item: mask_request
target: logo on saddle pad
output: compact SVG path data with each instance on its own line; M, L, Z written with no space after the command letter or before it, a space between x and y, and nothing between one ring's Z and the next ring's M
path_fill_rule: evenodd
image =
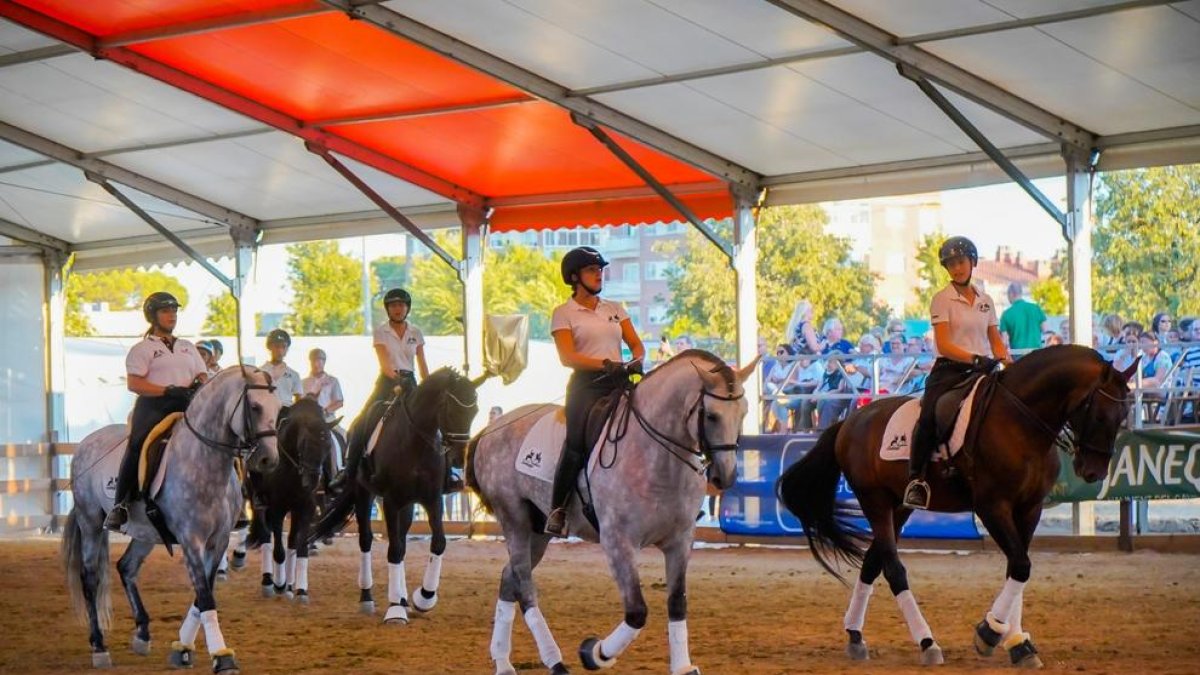
M910 441L915 429L920 412L920 400L913 398L904 403L893 412L887 423L879 450L881 459L887 461L908 461L912 447ZM971 416L974 397L981 379L973 384L970 392L962 403L949 441L938 446L933 457L935 461L945 460L957 453L962 447L965 441L966 433Z
M541 468L542 464L542 454L541 450L531 449L529 451L524 453L520 461L523 466L531 470L535 471Z
M899 435L892 437L886 446L888 450L897 451L908 447L909 441L906 433L901 432Z

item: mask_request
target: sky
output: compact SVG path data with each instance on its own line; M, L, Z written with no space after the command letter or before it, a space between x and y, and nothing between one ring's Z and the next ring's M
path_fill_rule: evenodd
M981 251L995 251L998 246L1005 245L1021 253L1024 259L1048 259L1065 246L1058 224L1015 184L1006 184L941 192L943 226L947 234L958 234L970 237ZM290 287L287 282L287 257L284 245L271 245L260 248L256 268L258 312L286 312L291 298ZM198 333L208 296L226 291L224 287L204 270L193 264L168 267L165 271L177 276L189 291L193 305L201 311L181 313L181 334ZM399 234L367 236L365 249L368 259L404 253L404 238ZM1051 200L1065 209L1065 179L1058 177L1033 181ZM359 259L363 254L363 238L353 238L339 242L342 252ZM227 273L232 274L232 260L223 260L218 265Z

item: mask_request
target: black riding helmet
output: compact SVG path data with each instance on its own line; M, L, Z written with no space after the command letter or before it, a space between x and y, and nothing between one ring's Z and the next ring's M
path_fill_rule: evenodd
M393 288L384 295L383 302L385 307L394 302L400 302L406 305L411 309L412 303L411 295L405 290L401 288Z
M565 254L561 262L561 272L564 283L572 287L577 280L577 276L580 270L591 265L597 265L604 269L609 263L596 248L588 246L583 246L573 249Z
M181 306L176 298L170 293L159 291L161 292L155 292L146 297L143 304L143 313L145 320L149 323L154 324L156 318L157 312L163 309L173 308L177 309Z
M969 259L973 267L978 265L978 254L977 249L973 242L967 238L962 236L955 236L947 239L942 245L939 251L939 260L944 268L948 260L960 256L964 256Z
M289 334L285 330L276 328L269 332L266 339L266 343L268 347L274 343L281 343L288 347L291 345L291 339Z

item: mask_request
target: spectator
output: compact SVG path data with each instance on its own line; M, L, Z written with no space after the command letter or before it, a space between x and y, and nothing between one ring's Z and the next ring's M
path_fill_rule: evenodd
M492 424L503 415L503 411L501 406L493 406L489 409L488 418L488 424Z
M675 354L678 354L689 349L694 349L695 345L690 335L686 334L683 334L674 339L672 346Z
M675 356L675 352L666 333L662 333L656 353L656 360L659 364L664 363Z
M821 351L822 354L829 354L835 352L845 354L850 354L853 350L853 344L844 338L844 328L842 322L836 318L831 318L826 320L823 326L823 347Z
M1123 329L1122 345L1122 349L1117 352L1113 360L1113 367L1121 371L1128 369L1139 355L1138 346L1138 337L1130 335ZM1132 377L1129 383L1130 388L1135 387L1135 382Z
M1146 329L1139 322L1133 321L1124 323L1121 330L1122 344L1128 344L1127 339L1130 337L1137 338Z
M1033 349L1043 345L1041 337L1046 328L1046 315L1038 305L1024 299L1022 285L1013 281L1008 287L1007 294L1011 305L1002 314L999 325L1000 331L1007 339L1010 349Z
M776 352L778 356L776 366L768 377L771 384L770 393L776 396L771 408L775 421L770 427L776 431L803 430L812 429L812 418L813 402L809 399L797 397L813 393L821 376L820 363L806 358L795 359L795 349L790 345L780 345ZM796 420L791 420L798 410L799 414Z
M797 354L820 354L823 347L812 325L813 315L813 306L808 300L800 300L795 305L785 333L787 340L791 343Z
M1119 315L1110 313L1103 316L1100 327L1095 336L1095 344L1096 348L1107 355L1114 349L1119 348L1122 343L1122 322Z
M816 394L827 394L842 395L856 393L862 382L862 376L855 372L846 371L839 359L831 358L826 361L825 371L820 384L816 390ZM817 429L826 429L838 421L850 407L851 399L847 397L821 399L818 406L817 423Z
M1190 324L1191 332L1190 348L1185 351L1181 358L1179 368L1179 386L1189 387L1200 392L1200 321L1194 321ZM1195 422L1195 403L1191 402L1191 420Z
M1070 321L1069 317L1061 320L1059 324L1059 328L1058 333L1065 342L1070 342L1071 331L1070 326Z
M316 400L324 412L326 421L332 421L336 417L335 413L344 406L344 398L339 380L325 371L327 357L323 349L316 348L309 351L310 375L301 381L301 388L304 396Z
M1167 331L1171 329L1173 322L1171 315L1165 312L1158 312L1152 319L1149 331L1153 333L1157 336L1163 337Z
M220 370L219 362L220 354L218 345L221 344L215 340L201 340L195 343L198 353L204 362L208 376L210 378L216 375Z
M911 356L906 356L904 347L905 343L902 335L892 334L889 339L890 350L888 350L888 357L880 360L879 365L879 388L881 393L897 393L914 360Z
M1043 333L1040 346L1045 347L1064 344L1063 338L1053 331L1047 331Z
M1173 365L1170 356L1160 348L1160 341L1157 335L1151 331L1145 331L1138 338L1140 350L1143 356L1141 366L1144 388L1157 388L1163 385L1164 378L1168 375Z
M882 341L882 347L883 353L891 353L891 344L893 336L899 336L903 346L904 337L906 330L905 323L899 319L891 319L888 323Z
M860 338L856 352L868 358L856 359L845 364L847 372L856 374L860 377L856 385L859 390L869 392L872 384L874 369L874 360L876 355L881 354L881 348L878 337L870 333L866 333Z
M1181 342L1181 335L1179 330L1173 328L1166 331L1164 340L1167 344L1176 345Z
M1196 317L1182 317L1178 324L1180 339L1181 342L1191 342L1195 341L1194 334L1194 326L1196 321Z

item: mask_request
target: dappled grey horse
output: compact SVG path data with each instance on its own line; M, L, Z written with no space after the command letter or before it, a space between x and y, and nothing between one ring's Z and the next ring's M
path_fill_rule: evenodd
M648 613L636 567L636 551L653 545L664 553L668 590L668 636L671 674L700 673L690 662L686 618L686 574L697 514L705 494L705 474L718 489L732 485L736 472L735 448L747 407L742 384L753 366L738 374L709 352L689 349L650 373L620 401L602 438L593 448L594 460L579 479L580 491L591 494L600 532L586 520L579 499L573 499L567 518L570 532L602 545L623 599L625 618L605 639L587 638L580 647L580 657L588 669L609 668L641 632ZM502 526L510 558L502 572L490 652L498 674L515 674L511 657L511 632L518 602L546 667L554 674L567 673L560 651L540 610L531 571L541 561L551 537L541 533L551 497L551 483L515 469L525 440L539 420L562 409L554 405L519 407L497 420L470 443L466 479Z
M245 457L252 468L269 472L278 462L275 427L280 406L266 373L253 368L235 366L222 371L197 391L181 422L177 424L166 448L164 480L155 500L165 523L179 544L196 595L194 604L186 610L178 641L174 643L168 662L174 667L191 667L196 637L202 625L214 672L237 673L233 650L227 648L218 623L213 588L217 567L243 501L233 458ZM110 425L87 435L79 445L72 461L72 491L75 502L63 529L62 550L71 598L77 612L89 622L93 667L112 666L102 630L110 623L108 531L103 527L106 512L113 506L114 482L128 434L126 425ZM128 533L132 540L117 566L136 624L131 648L144 656L150 651L149 618L136 585L141 565L161 538L147 518L144 501L131 507Z

